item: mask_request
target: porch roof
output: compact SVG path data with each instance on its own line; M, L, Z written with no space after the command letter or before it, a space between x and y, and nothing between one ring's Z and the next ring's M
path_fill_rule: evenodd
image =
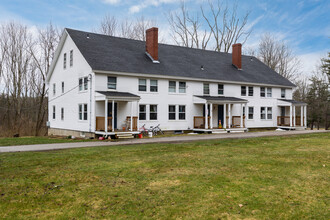
M217 96L194 96L197 97L197 98L205 100L206 102L213 103L245 103L249 102L247 100L235 97ZM195 101L195 103L200 103L197 101Z
M279 99L277 100L292 104L293 105L307 105L307 103L299 101L286 99Z
M107 99L122 100L126 101L135 100L139 100L140 98L140 96L127 92L108 91L96 91L96 92L101 94L105 96Z

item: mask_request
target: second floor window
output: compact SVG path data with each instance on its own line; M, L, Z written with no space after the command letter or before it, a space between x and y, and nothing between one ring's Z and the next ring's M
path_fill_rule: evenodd
M260 97L265 97L265 87L260 87Z
M150 107L150 112L149 117L150 115L150 120L157 120L157 105L152 105L148 106Z
M249 85L248 90L248 96L253 96L254 92L254 87L250 87Z
M272 88L267 88L267 97L272 97Z
M246 96L246 86L241 86L241 96Z
M203 86L203 94L205 95L209 95L210 94L209 85L208 83L204 83Z
M158 81L156 80L150 80L150 92L158 92Z
M74 66L73 65L73 50L71 50L70 53L70 67Z
M138 88L139 91L147 91L147 80L145 79L139 79L139 83Z
M286 90L282 88L281 91L281 98L285 98L286 96Z
M84 77L84 90L87 90L88 88L88 77Z
M53 87L53 96L57 95L56 94L56 84L54 82Z
M88 77L82 77L84 78L79 78L79 91L89 90L88 89Z
M179 82L179 93L186 93L186 82Z
M223 95L224 93L224 88L223 84L218 84L218 95Z
M64 53L63 62L63 68L66 69L67 55L68 54Z
M64 82L62 82L62 93L64 93Z
M146 105L139 105L139 120L146 120Z
M117 80L116 79L118 78L114 77L108 76L108 89L114 89L115 91L116 87Z
M174 93L176 92L176 81L169 81L169 92Z

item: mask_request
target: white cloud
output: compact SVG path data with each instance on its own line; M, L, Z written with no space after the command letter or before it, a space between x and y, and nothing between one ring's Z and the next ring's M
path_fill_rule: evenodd
M117 4L121 1L119 0L103 0L104 3L109 4L113 4L111 5Z
M132 6L129 8L129 12L133 14L136 13L140 12L141 10L150 6L156 6L156 7L160 5L161 4L165 4L179 2L176 0L145 0L141 2Z
M321 50L323 51L318 51L310 53L298 55L299 60L300 59L302 67L303 74L306 76L311 76L317 67L320 63L320 59L326 56L326 54L327 50Z

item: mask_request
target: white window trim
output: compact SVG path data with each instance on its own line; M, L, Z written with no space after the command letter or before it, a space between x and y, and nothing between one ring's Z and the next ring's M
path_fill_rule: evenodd
M78 85L79 83L78 87L78 91L81 93L85 93L84 92L88 91L89 87L88 83L89 81L87 76L83 77L78 78ZM85 90L85 79L87 79L87 87ZM80 80L82 80L82 88L80 91Z
M108 91L117 91L118 85L118 77L116 76L107 76L106 82L106 86ZM108 82L109 77L112 77L116 79L115 88L116 89L110 88L109 87L109 80Z
M260 106L260 120L265 121L272 121L273 119L273 107L271 106ZM261 116L261 108L265 108L265 119L262 119ZM272 118L270 120L268 117L268 108L271 108L272 109L272 113L270 114L272 114Z
M241 97L245 97L248 96L247 86L241 86L241 88L240 93ZM242 95L242 88L245 87L245 95Z
M203 95L210 95L211 91L210 90L210 83L203 83ZM208 94L206 94L204 88L205 90L205 85L208 85Z
M247 106L247 120L252 120L251 121L255 119L255 110L254 106ZM251 119L249 117L249 113L250 115L249 110L251 107L253 110L253 115L252 113L253 118Z
M79 103L78 106L78 121L81 122L87 122L89 117L88 112L88 104L86 103ZM87 119L84 119L84 108L86 104L87 106L87 112L86 110L87 115ZM80 119L80 113L79 108L80 110L80 105L82 105L82 119Z
M177 81L173 80L169 80L168 83L168 93L171 94L176 94L178 90L177 89ZM174 86L175 90L174 92L170 91L170 82L175 82L175 88Z

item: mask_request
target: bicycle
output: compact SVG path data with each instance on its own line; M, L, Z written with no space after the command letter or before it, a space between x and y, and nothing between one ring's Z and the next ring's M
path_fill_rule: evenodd
M147 136L149 131L149 130L145 128L145 124L139 129L140 131L143 135L143 136Z
M153 127L150 128L153 134L154 135L158 135L158 133L161 133L163 136L164 133L159 126L161 125L159 123L157 126Z

